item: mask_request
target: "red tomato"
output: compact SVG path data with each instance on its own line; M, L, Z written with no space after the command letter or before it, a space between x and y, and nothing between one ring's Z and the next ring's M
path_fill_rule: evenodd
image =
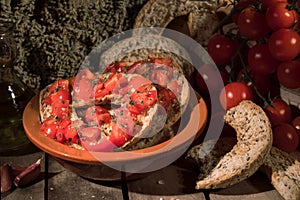
M255 4L259 3L259 0L241 0L239 1L238 1L234 8L234 10L238 11L239 10L243 10L245 8ZM235 13L237 14L232 15L232 17L231 18L233 22L237 23L239 15L240 12Z
M74 85L74 90L73 88L74 93L73 96L75 99L79 99L87 101L92 99L94 95L93 90L93 81L89 79L76 79Z
M297 148L299 144L299 137L297 133L295 128L291 125L286 123L283 123L273 128L273 146L274 146L288 153L290 153L294 152Z
M71 95L69 90L60 90L50 95L51 103L57 101L62 100L66 100L71 101Z
M168 84L169 81L168 72L162 69L156 68L154 68L154 70L151 75L150 78L150 79L153 83L158 84L164 87Z
M269 94L268 93L270 92L272 81L271 82L271 77L268 75L263 75L252 71L252 68L247 68L248 72L247 72L250 76L253 82L249 81L245 76L243 73L244 73L244 69L240 71L237 77L237 80L242 81L254 91L253 85L255 84L260 94L264 96Z
M232 82L228 84L221 90L220 97L220 102L222 106L225 110L227 110L233 107L238 105L241 101L245 100L249 100L253 101L253 93L251 89L245 84L241 82Z
M254 8L252 7L248 7L243 10L239 15L238 21L237 23L240 34L247 38L251 40L256 40L264 38L268 34L270 30L266 23L265 16Z
M273 32L269 39L269 40L268 44L271 55L276 59L280 61L286 61L294 59L300 52L300 37L298 33L290 29L280 29L274 32Z
M207 49L209 54L215 63L215 64L219 65L228 63L235 53L236 53L239 46L239 44L234 40L227 37L223 35L215 35L209 40Z
M149 90L152 88L152 85L144 85L137 89L130 97L130 101L128 107L129 111L134 114L136 115L140 114L151 107L151 106L155 104L157 100L157 91L153 90Z
M69 81L65 79L60 79L56 81L52 84L51 85L49 88L49 93L50 95L57 92L61 90L69 90Z
M162 106L164 107L165 111L168 111L169 110L172 99L171 93L167 88L161 87L157 86L159 87L155 87L157 88L158 96L158 103Z
M116 109L114 109L114 113L115 119L113 123L116 123L120 129L126 133L127 134L132 136L136 134L136 122L130 111L130 110L125 107L120 107Z
M112 130L110 136L109 135L109 140L114 144L119 147L126 143L127 141L131 139L132 136L126 133L120 128L119 128L118 124L114 123L112 123Z
M41 132L48 136L49 137L53 139L56 137L57 130L59 125L59 123L54 117L50 117L43 121L43 122L40 126L40 128Z
M282 123L289 123L291 120L291 110L288 104L280 98L276 98L273 102L272 105L265 108L265 111L272 125L274 126L278 125Z
M114 148L116 147L113 143L108 140L106 136L101 134L101 129L100 129L96 127L88 127L81 129L80 134L81 135L80 140L82 145L86 150L91 151L99 152L106 151L110 151Z
M88 142L90 141L81 140L81 144L86 150L94 152L107 152L112 151L115 147L116 149L116 145L114 145L107 137L103 137L97 142Z
M128 70L127 63L125 62L116 62L114 63L109 65L105 67L105 71L106 73L108 72L115 73L126 72Z
M270 52L267 44L258 44L254 46L249 50L249 51L247 60L250 67L255 73L264 74L271 74L275 72L279 64L279 60L278 62L275 58L273 58Z
M103 77L98 81L97 86L96 84L94 88L95 94L95 98L101 98L108 94L111 94L117 85L118 79L121 78L122 75L120 74L106 73L108 74L103 74Z
M298 88L300 88L300 61L298 60L292 60L294 61L290 61L282 62L279 66L277 70L277 77L281 85L282 85L287 88L293 89Z
M298 116L294 118L291 123L292 125L296 130L298 134L300 140L300 116Z
M153 57L148 60L152 63L154 63L160 65L171 66L172 62L172 59L168 58L155 58Z
M80 80L81 79L94 80L96 78L94 74L89 70L90 69L86 67L84 68L80 71L77 73L76 78L76 79Z
M65 134L67 129L64 127L59 126L57 130L56 136L55 139L57 142L64 143L66 141Z
M267 10L265 15L266 17L266 21L269 27L273 30L278 30L282 28L290 28L296 21L296 14L294 10L289 10L286 8L288 4L286 3L277 3L270 6L269 6Z
M51 106L52 108L52 115L53 115L59 118L60 121L61 119L61 121L68 118L70 113L69 104L70 102L67 100L60 100L52 102Z
M101 125L109 123L113 119L109 112L104 108L100 106L92 106L88 108L87 109L85 113L85 121L88 123L92 123L94 125Z
M73 143L78 144L79 140L79 139L78 135L79 131L78 129L72 126L68 126L66 131L65 133L65 137L67 141Z
M96 143L97 142L101 139L101 132L102 132L100 128L96 127L85 127L80 130L80 136L82 139L83 140Z
M261 4L263 10L267 10L267 8L275 4L280 3L287 3L287 0L260 0Z
M175 95L175 99L176 97L177 99L180 93L180 88L183 87L179 85L178 81L174 80L168 83L168 89Z

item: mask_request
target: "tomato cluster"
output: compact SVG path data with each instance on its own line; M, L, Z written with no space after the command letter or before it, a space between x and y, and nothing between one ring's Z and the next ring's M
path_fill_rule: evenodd
M208 41L207 50L209 54L217 66L219 71L207 70L207 66L203 66L198 69L200 73L196 75L196 82L199 90L202 95L207 93L207 88L203 89L203 80L214 85L215 74L220 72L225 86L223 88L213 87L220 95L220 104L226 110L236 105L243 100L251 100L255 102L264 109L272 124L274 136L274 145L289 153L295 151L299 144L300 137L299 126L299 116L294 115L289 104L283 100L280 94L279 88L284 87L290 89L296 89L300 88L300 37L299 33L300 29L299 1L277 0L241 0L234 3L231 13L224 18L216 28L216 31Z

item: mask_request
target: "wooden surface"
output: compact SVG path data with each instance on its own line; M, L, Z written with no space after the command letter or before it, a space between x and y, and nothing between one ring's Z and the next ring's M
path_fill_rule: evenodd
M104 182L85 179L65 169L51 157L42 152L37 152L31 154L20 156L11 156L1 157L1 164L6 163L24 166L28 165L36 161L37 159L42 158L42 172L39 178L32 184L24 188L14 188L8 193L2 194L1 199L5 200L34 199L57 199L61 200L66 199L80 199L84 200L93 199L99 199L118 200L122 199L145 200L204 200L208 199L213 200L230 200L241 199L246 200L250 199L281 200L282 198L270 183L267 177L263 173L258 172L246 180L229 188L209 191L198 191L194 189L195 183L198 175L196 167L183 158L176 161L171 165L157 171L153 172L142 178L135 180L120 182ZM46 161L48 166L48 173L45 175L45 165ZM300 152L293 153L300 158Z

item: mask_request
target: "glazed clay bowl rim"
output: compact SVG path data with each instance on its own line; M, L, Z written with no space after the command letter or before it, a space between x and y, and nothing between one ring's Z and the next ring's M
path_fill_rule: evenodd
M204 129L207 121L208 113L206 104L202 97L200 98L198 104L191 108L191 115L185 127L171 139L156 145L146 148L132 151L116 152L95 152L91 153L88 151L76 149L60 143L42 134L39 129L40 123L39 110L38 95L34 96L26 106L23 115L23 125L26 133L31 142L39 148L52 156L68 161L84 164L98 164L101 162L96 158L98 154L101 158L101 161L107 163L116 163L132 161L144 159L163 154L170 154L173 150L183 149L200 135ZM195 119L199 119L197 123L195 123Z

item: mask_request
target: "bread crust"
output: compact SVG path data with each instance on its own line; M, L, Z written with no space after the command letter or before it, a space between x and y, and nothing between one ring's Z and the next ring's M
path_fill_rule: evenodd
M235 129L237 133L237 142L229 152L222 156L215 167L202 179L196 182L196 189L205 189L226 188L248 178L249 176L253 175L264 162L272 146L272 132L271 125L268 118L261 107L260 107L251 101L246 100L241 102L238 106L234 107L227 111L225 117L224 116L225 121Z
M280 194L284 199L295 200L300 199L300 162L287 153L273 146L270 153L266 158L264 164L260 168L260 170L267 174L271 182L274 187Z

